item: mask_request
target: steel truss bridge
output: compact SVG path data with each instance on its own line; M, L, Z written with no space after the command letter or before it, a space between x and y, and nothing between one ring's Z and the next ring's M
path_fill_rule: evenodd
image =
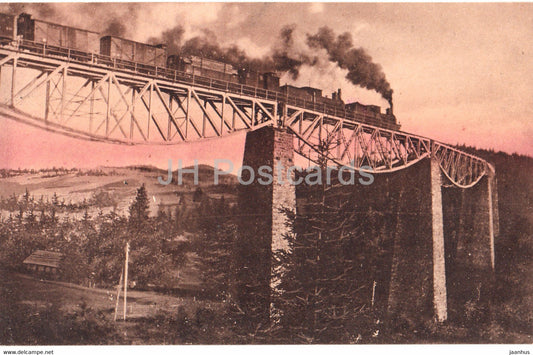
M266 125L271 125L291 131L295 137L295 151L315 163L326 158L328 163L376 173L397 171L408 167L423 159L431 157L438 161L442 171L453 184L462 188L472 187L485 175L494 175L494 168L482 159L431 139L393 129L387 124L360 122L298 102L279 98L279 94L207 78L182 76L177 72L160 68L150 71L136 65L122 65L110 60L99 60L98 55L83 57L78 54L23 50L10 43L0 48L0 114L5 117L78 138L124 144L174 144L229 135L239 131L256 129Z

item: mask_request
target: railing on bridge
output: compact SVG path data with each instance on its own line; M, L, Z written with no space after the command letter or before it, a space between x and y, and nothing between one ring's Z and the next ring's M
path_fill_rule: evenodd
M486 174L492 174L494 169L484 160L423 137L400 131L395 123L377 119L377 113L347 111L337 107L314 103L273 91L195 75L171 69L150 66L97 54L21 41L2 45L3 65L13 62L12 82L7 105L23 107L23 100L45 83L51 88L44 93L45 107L44 117L33 117L49 128L55 126L94 139L115 140L127 143L162 141L169 144L219 136L243 129L253 129L268 124L279 125L292 131L297 139L296 151L311 160L321 154L319 147L325 144L335 146L327 154L327 160L340 165L350 165L353 160L355 169L369 166L376 172L389 172L405 168L429 156L437 159L443 171L452 182L461 187L472 187ZM15 70L17 66L35 68L41 72L22 88L15 88ZM66 77L84 77L82 82L65 85ZM84 115L87 119L78 121L88 127L73 124L75 117ZM155 127L156 132L150 136L150 127ZM278 103L285 103L283 111Z
M148 65L137 62L114 58L97 53L89 53L69 48L51 46L21 39L7 45L19 51L28 51L43 57L52 58L92 65L102 65L109 68L126 71L137 74L169 80L173 82L183 83L201 87L229 92L262 99L271 100L337 117L383 127L389 129L399 129L400 127L393 119L390 121L382 119L377 113L359 109L352 111L344 110L345 107L310 101L296 97L284 95L278 91L269 90L192 74L173 69Z

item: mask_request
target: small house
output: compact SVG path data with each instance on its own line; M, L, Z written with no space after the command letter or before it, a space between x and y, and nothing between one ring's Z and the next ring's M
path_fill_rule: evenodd
M42 250L37 250L24 260L23 264L26 270L30 272L42 275L47 275L55 278L58 275L63 255L62 253Z

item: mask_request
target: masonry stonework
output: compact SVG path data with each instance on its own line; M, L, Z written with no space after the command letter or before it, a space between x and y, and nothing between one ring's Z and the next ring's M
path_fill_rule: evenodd
M468 303L477 302L482 306L490 293L494 263L494 241L498 233L498 218L496 182L493 177L484 177L476 186L466 189L455 187L444 177L436 160L430 158L422 160L406 169L390 173L374 174L374 182L370 185L343 186L342 191L356 196L353 208L364 213L375 211L375 218L382 218L379 229L369 232L369 237L382 239L385 250L379 270L375 270L375 307L393 318L401 318L409 322L435 319L441 321L463 314ZM293 186L287 180L287 168L294 164L292 134L273 127L264 127L247 134L243 164L251 167L256 173L261 166L271 167L274 178L273 184L259 184L256 178L253 184L239 186L239 204L242 217L239 228L240 232L236 245L237 269L235 293L238 302L252 322L267 324L271 317L270 298L276 287L276 281L273 277L273 258L276 251L288 248L284 235L289 232L285 210L296 211L296 197L306 199L304 186ZM243 181L249 179L245 171Z
M258 322L268 322L270 315L270 295L276 285L276 281L272 276L274 265L272 258L277 250L288 248L288 244L284 237L288 232L286 209L295 212L296 203L295 186L289 183L287 176L287 169L294 165L293 135L283 130L268 126L247 133L243 161L243 165L250 167L256 174L254 182L248 185L239 185L239 206L242 216L239 228L239 235L236 245L237 269L236 286L235 290L237 299L243 309L251 318ZM257 180L257 173L260 167L270 167L273 177L273 182L266 184L260 184ZM248 172L243 171L243 182L249 179Z

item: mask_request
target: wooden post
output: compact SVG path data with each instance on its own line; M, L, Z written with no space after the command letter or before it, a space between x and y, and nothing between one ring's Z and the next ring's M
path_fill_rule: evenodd
M373 281L372 292L371 307L374 308L375 300L376 281Z
M116 321L117 317L118 309L119 305L120 291L122 287L123 276L124 274L124 270L122 270L117 288L117 297L116 301L114 317L114 321Z
M126 254L124 272L124 305L123 314L124 320L126 320L127 306L127 298L128 278L128 271L129 251L129 242L127 242L125 250Z

